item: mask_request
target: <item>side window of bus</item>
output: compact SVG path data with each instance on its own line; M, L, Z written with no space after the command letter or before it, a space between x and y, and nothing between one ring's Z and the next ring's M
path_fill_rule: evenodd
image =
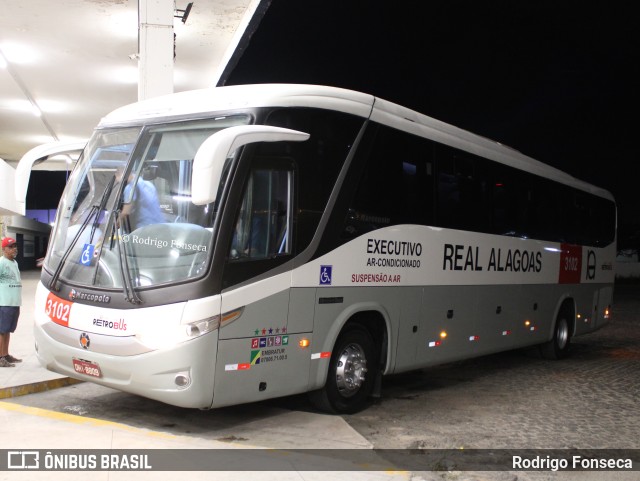
M264 260L286 255L292 253L291 230L292 214L293 168L267 167L258 167L251 170L249 174L236 220L229 256L230 260Z
M546 179L530 174L524 179L527 181L526 190L526 215L525 220L527 228L527 237L535 239L541 239L559 242L563 242L567 241L561 206L566 200L566 192L556 184Z
M341 238L349 240L372 230L398 224L429 224L433 216L433 184L432 143L425 139L383 126L373 126L377 131L370 146L358 154L366 157L365 166L352 197Z
M518 237L527 236L523 231L523 224L521 221L521 216L523 208L522 201L524 195L526 195L519 173L514 169L498 164L494 164L492 169L493 173L492 208L492 228L490 232L497 234Z
M601 246L606 245L614 240L615 226L615 210L612 203L604 199L589 195L580 191L574 190L569 200L566 204L566 224L568 232L569 241L574 243L595 246Z
M435 150L435 160L437 168L437 225L445 227L483 232L489 231L490 221L488 209L490 187L487 167L483 159L447 146L438 145Z
M296 178L297 186L295 219L296 233L296 253L302 252L311 242L315 235L339 174L357 135L363 124L363 118L328 110L308 108L279 108L269 112L265 124L298 130L311 134L310 138L303 142L264 142L257 147L259 155L290 156L296 160Z

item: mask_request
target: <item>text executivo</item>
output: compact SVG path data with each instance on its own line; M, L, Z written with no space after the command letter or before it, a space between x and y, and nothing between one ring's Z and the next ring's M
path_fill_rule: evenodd
M421 262L418 258L422 255L423 247L421 243L417 242L390 240L369 238L367 241L367 254L376 254L386 256L398 256L396 257L368 257L367 262L367 267L385 267L408 268L420 268ZM352 279L352 282L363 282L363 280L356 280ZM379 279L372 282L379 282L383 279ZM369 279L370 283L373 280Z

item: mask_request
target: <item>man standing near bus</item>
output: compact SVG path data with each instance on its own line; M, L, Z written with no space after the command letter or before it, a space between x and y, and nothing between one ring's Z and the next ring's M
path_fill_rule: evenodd
M2 241L2 257L0 257L0 367L14 367L16 362L21 362L21 359L15 358L9 354L9 346L10 336L16 329L21 306L22 289L20 273L16 259L17 253L17 245L16 240L10 237L5 237Z

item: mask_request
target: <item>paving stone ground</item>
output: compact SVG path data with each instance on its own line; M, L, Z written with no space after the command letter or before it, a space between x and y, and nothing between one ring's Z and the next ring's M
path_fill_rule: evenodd
M640 285L623 285L616 288L613 318L609 324L597 332L574 338L570 358L559 361L542 360L535 350L509 352L406 374L385 379L382 399L363 412L346 417L348 422L378 448L442 448L541 449L545 448L616 449L640 449ZM521 473L516 479L556 479L556 473ZM492 473L490 477L475 477L468 473L458 479L515 479L508 473Z

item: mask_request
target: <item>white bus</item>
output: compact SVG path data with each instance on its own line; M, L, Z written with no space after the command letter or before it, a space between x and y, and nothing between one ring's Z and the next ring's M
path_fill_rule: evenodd
M218 88L180 93L123 107L103 118L75 167L62 198L37 293L35 335L39 361L52 371L182 407L212 408L307 392L318 407L334 412L352 412L362 408L370 395L379 393L381 376L526 346L539 345L545 357L564 357L573 336L593 331L607 322L613 291L616 226L616 204L609 193L498 144L371 95L323 86L291 85L256 85Z

